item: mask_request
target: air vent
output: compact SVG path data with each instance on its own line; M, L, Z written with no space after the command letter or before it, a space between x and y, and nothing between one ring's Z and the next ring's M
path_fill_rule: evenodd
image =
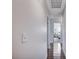
M62 0L51 0L51 4L52 8L61 8L62 2Z

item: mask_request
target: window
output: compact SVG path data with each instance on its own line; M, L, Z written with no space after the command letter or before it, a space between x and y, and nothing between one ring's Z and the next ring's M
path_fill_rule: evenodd
M61 39L61 24L59 23L54 23L54 39L58 39L56 40Z

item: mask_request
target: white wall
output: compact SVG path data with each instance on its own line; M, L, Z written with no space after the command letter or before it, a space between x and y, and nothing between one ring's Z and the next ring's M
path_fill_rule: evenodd
M66 10L64 10L63 14L62 27L63 31L62 29L62 40L63 46L62 44L63 48L63 51L66 56Z
M15 59L46 59L47 55L47 18L45 12L45 10L43 8L43 0L13 0L13 32L12 37L13 35L12 40L12 49L13 53L12 58ZM22 39L22 32L25 32L26 33L28 38L26 39L28 39L26 43L22 43L21 41Z

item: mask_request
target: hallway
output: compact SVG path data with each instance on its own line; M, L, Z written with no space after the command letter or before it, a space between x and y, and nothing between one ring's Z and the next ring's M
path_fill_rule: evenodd
M47 53L48 51L48 54L47 59L66 59L64 54L62 49L61 52L61 56L53 56L53 48L49 49L48 49ZM53 44L52 43L52 45L53 45Z

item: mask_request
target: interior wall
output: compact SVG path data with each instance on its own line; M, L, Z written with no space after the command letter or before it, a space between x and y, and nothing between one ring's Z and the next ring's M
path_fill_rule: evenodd
M13 15L13 26L12 24L13 29L12 32L13 30L12 39L12 52L13 50L12 54L13 52L12 57L14 59L46 59L47 57L47 19L45 10L43 8L43 0L13 0L13 13L12 11ZM27 34L27 41L24 43L22 43L22 34L23 32Z
M63 16L62 20L63 18L62 23L62 30L63 28L62 33L62 40L63 46L62 44L64 54L66 55L66 11L65 9L62 16Z

